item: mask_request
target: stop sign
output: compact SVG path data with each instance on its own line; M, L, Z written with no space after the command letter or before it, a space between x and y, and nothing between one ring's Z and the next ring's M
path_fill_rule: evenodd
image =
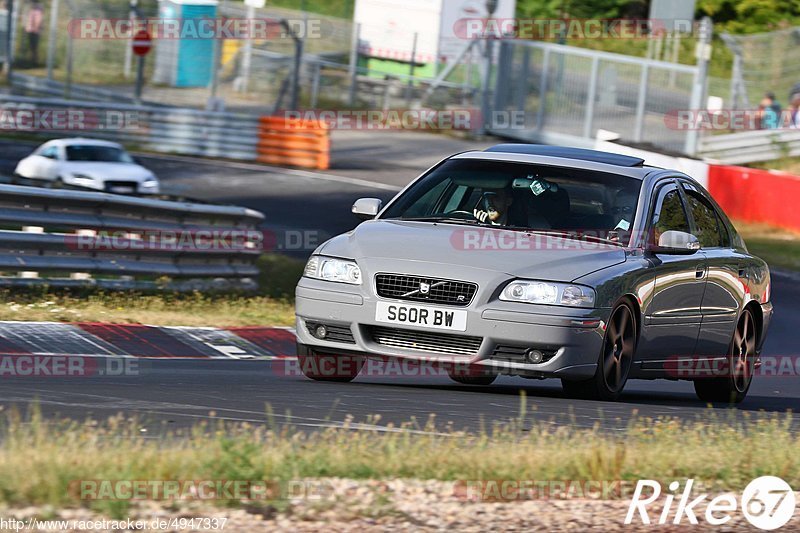
M134 53L139 56L143 56L149 53L152 47L152 39L149 33L145 30L141 30L135 34L132 43L132 48Z

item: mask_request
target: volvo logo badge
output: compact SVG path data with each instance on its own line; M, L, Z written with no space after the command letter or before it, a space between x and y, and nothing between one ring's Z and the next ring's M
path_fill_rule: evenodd
M424 295L428 295L430 293L430 289L431 287L429 283L421 282L419 288L420 294Z

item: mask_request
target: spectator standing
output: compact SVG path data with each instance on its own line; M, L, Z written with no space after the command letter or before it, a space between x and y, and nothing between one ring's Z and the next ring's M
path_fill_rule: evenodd
M797 82L792 88L789 94L789 102L791 102L796 98L794 97L800 96L800 82Z
M38 52L40 37L43 25L44 15L44 11L41 2L34 0L31 5L25 17L24 31L26 33L29 51L29 56L34 65L38 64Z
M794 129L800 129L800 92L793 95L792 99L790 102L789 111L787 119L788 122L787 127Z
M761 129L777 129L780 125L782 108L775 98L774 92L767 92L762 100L759 108L760 126Z

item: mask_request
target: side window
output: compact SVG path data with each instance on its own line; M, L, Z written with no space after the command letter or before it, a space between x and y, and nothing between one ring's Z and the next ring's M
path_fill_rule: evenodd
M452 183L451 179L445 179L425 193L405 214L406 217L421 217L428 216L435 212L442 196Z
M458 210L464 197L468 190L467 186L463 185L458 185L453 191L449 199L446 204L442 209L443 213L447 213Z
M50 146L42 151L40 154L42 156L51 159L57 159L57 147L55 146Z
M675 185L668 185L660 190L657 198L652 221L652 225L654 233L653 242L658 243L661 235L667 231L675 231L690 232L690 227L686 213L678 190Z
M726 246L727 236L725 232L714 208L707 203L699 194L693 191L686 191L686 196L689 200L689 207L692 211L692 217L694 218L695 232L702 248L717 248L721 246Z

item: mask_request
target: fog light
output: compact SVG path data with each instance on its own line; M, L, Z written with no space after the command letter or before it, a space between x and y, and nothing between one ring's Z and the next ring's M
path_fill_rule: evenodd
M327 337L328 331L326 326L324 325L318 325L315 329L315 336L320 339L324 339Z
M528 363L537 364L543 362L544 355L541 351L532 349L526 352L526 359Z

